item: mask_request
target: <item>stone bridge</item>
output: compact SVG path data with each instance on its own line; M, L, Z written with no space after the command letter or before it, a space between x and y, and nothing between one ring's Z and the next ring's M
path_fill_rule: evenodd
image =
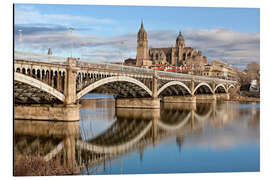
M14 51L14 90L15 104L63 104L67 105L76 104L82 97L88 93L102 93L115 95L117 102L117 107L131 107L152 108L159 108L160 99L165 102L194 102L199 99L214 99L222 97L228 99L230 90L238 87L238 82L234 81L186 74L156 71L149 69L117 65L113 64L91 63L85 61L77 58L68 58L21 52Z

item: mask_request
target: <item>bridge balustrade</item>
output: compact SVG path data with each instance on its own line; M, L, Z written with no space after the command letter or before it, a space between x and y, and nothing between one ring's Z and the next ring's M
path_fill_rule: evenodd
M72 89L76 89L72 91L72 100L69 101L74 102L90 91L98 93L110 93L117 94L120 98L135 97L155 97L157 96L156 92L165 85L165 86L162 90L167 89L170 96L185 95L184 89L176 87L181 86L175 82L181 82L183 86L187 86L186 89L191 89L189 94L194 95L195 90L199 88L198 92L204 93L208 94L201 87L205 86L206 90L214 92L215 88L222 85L225 90L228 84L237 84L237 82L235 81L201 76L195 75L161 71L156 71L151 69L120 65L121 64L98 63L90 62L86 59L72 58L68 58L24 52L14 51L14 57L15 59L14 72L21 73L36 79L50 86L64 94L64 93L71 94L65 91ZM227 92L218 87L217 92ZM66 88L70 85L74 86L76 88ZM73 77L68 82L67 77ZM172 83L166 86L170 81L175 81ZM69 71L70 75L66 75Z

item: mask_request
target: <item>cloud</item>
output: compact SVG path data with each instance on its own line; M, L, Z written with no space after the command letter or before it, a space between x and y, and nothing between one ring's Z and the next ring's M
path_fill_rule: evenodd
M200 134L189 135L185 136L185 146L188 147L195 148L193 147L204 148L209 148L217 150L221 150L233 148L238 146L249 145L257 145L259 144L260 134L259 127L255 128L250 128L248 124L247 123L249 122L244 122L246 119L242 122L234 122L231 124L223 126L225 127L213 129L205 128L203 132ZM246 117L247 119L250 117ZM235 121L237 120L232 120Z
M202 50L203 54L212 59L219 59L227 61L230 64L241 67L253 61L260 63L260 38L259 34L251 33L241 33L233 31L228 29L224 29L220 28L221 29L203 30L185 30L183 33L187 44Z
M67 26L73 25L74 24L81 23L89 25L90 24L110 24L115 23L115 20L114 20L107 18L99 18L82 16L78 16L66 14L54 14L42 13L36 9L32 6L21 6L15 5L14 15L15 19L15 24L53 24L63 24Z
M29 49L35 49L37 52L40 48L44 51L44 49L53 48L53 52L57 54L58 52L63 54L64 51L69 51L73 43L74 52L81 54L82 49L90 49L87 53L85 50L84 54L93 59L108 61L115 58L121 60L121 54L126 57L130 55L132 59L136 57L137 36L137 32L130 32L122 35L112 36L102 36L80 33L83 28L78 28L72 35L65 26L47 23L49 24L25 24L15 25L15 30L19 28L23 30L23 38L19 41L20 39L16 31L15 38L16 43L22 43ZM241 69L246 68L247 64L253 61L260 63L260 38L259 34L253 33L242 33L233 31L228 29L218 28L219 29L203 30L185 29L182 33L186 42L186 46L190 46L198 50L201 50L204 56L208 57L209 61L216 59L223 60L232 65ZM148 41L149 47L171 47L175 46L175 41L178 33L171 30L157 30L155 31L148 31ZM93 51L97 51L97 48L99 53L95 58ZM107 55L111 53L111 57ZM119 54L117 58L117 53Z

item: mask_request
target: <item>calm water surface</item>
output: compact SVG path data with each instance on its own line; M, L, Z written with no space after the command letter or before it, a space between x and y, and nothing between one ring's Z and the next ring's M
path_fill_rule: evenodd
M39 156L49 161L57 158L64 164L73 164L78 170L78 174L133 174L166 173L223 172L260 171L260 143L259 139L260 131L260 104L241 104L233 102L202 103L192 104L187 103L179 104L164 104L160 110L128 109L115 109L113 99L105 98L106 99L83 100L80 112L80 121L76 123L62 123L22 121L15 121L15 133L14 150L16 154L25 155Z

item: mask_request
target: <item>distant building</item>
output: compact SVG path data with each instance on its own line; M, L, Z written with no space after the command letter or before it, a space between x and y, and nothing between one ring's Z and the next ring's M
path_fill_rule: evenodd
M145 30L142 21L140 29L137 36L137 47L136 66L146 66L148 67L152 65L161 64L165 65L166 64L177 66L177 67L182 66L197 68L201 66L202 65L207 64L208 60L205 56L202 56L202 52L194 49L190 47L185 47L185 42L184 37L183 37L181 32L179 32L179 34L176 39L176 42L175 47L155 48L150 48L148 51L148 46L147 33Z
M204 70L203 70L201 75L205 76L214 77L225 79L237 80L238 78L238 72L239 70L230 66L229 66L225 63L219 60L213 60L210 64L206 64L204 67Z
M124 65L131 66L136 66L136 59L129 58L124 61Z
M140 29L137 35L137 51L136 62L136 66L150 66L152 65L152 61L149 56L148 51L148 46L147 33L144 28L143 26L143 22L142 21Z
M157 70L171 72L186 73L190 74L221 78L224 79L239 80L240 73L242 76L244 71L241 71L236 68L229 66L225 63L219 60L214 60L210 63L208 63L208 58L202 55L202 52L191 47L185 47L185 39L180 31L176 39L175 47L153 48L148 49L147 31L144 28L142 21L139 31L137 35L137 54L136 59L127 59L125 62L126 65L135 65L139 67L145 67ZM249 69L250 69L255 77L255 72L258 72L258 68L256 65L252 64Z

